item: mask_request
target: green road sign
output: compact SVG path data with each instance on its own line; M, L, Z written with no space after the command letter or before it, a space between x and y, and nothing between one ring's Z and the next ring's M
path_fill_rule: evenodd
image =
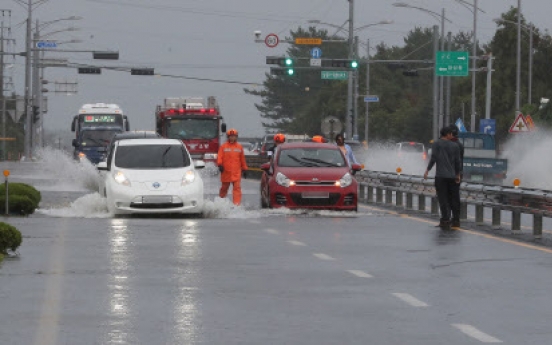
M332 80L344 80L348 79L348 72L346 71L321 71L321 79Z
M438 76L453 76L457 77L469 75L469 53L462 51L438 51L436 57L436 72Z

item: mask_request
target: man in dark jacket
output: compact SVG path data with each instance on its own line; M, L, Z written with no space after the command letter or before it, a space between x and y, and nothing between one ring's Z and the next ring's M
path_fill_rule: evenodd
M452 218L451 227L456 228L460 228L460 203L461 205L460 198L460 182L454 185L459 190L453 194L457 198L456 202L451 200L451 206L458 206L456 207L452 207ZM458 138L459 132L459 128L454 124L450 126L452 135L451 141L455 143L459 146L460 152L460 167L461 165L460 177L462 180L463 174L464 147Z
M458 209L461 207L457 203L460 198L456 195L459 190L455 185L460 183L461 164L460 161L460 150L458 145L451 141L452 137L452 132L450 127L444 127L441 131L441 138L433 143L431 157L424 175L424 179L428 178L429 171L436 165L435 186L441 212L441 217L439 225L444 230L450 229L451 223L451 209Z

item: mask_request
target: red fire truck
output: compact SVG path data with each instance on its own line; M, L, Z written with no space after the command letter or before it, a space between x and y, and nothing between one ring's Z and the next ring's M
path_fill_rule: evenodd
M221 133L226 132L226 125L223 121L218 104L214 96L211 96L206 99L194 97L166 98L163 105L158 105L156 111L156 130L162 137L182 140L188 149L193 159L201 159L207 162L216 162L220 141Z

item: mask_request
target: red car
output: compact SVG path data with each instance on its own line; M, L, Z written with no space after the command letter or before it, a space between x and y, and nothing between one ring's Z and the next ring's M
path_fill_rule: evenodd
M361 169L361 165L355 164L350 169L345 157L339 148L334 145L309 142L285 143L279 146L274 157L271 162L262 165L263 174L261 182L261 204L263 208L274 207L324 209L356 211L358 199L357 180L352 176Z

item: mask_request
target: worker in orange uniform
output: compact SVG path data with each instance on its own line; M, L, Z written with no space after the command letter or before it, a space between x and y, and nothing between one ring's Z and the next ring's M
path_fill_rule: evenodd
M231 182L233 186L232 194L233 196L233 203L236 205L240 205L242 196L241 185L242 171L245 172L248 168L246 164L244 151L242 145L237 142L238 134L237 130L233 129L229 129L227 132L227 142L222 145L219 149L217 161L217 164L221 173L221 179L222 185L220 189L219 196L222 198L226 198Z

